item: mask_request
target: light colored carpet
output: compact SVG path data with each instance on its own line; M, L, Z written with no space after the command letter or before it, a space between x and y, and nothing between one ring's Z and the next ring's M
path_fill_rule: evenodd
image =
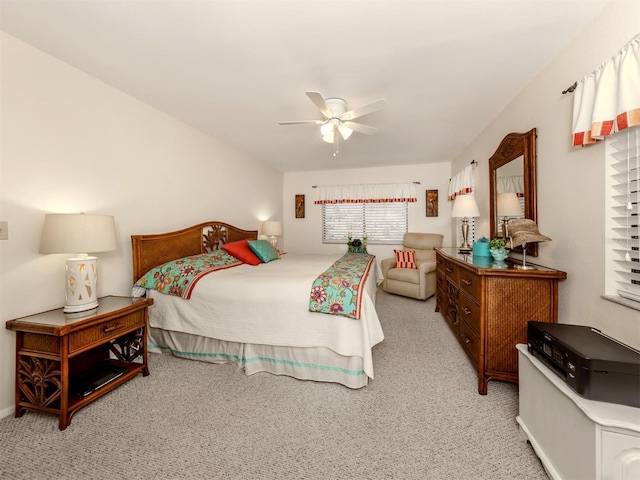
M248 376L231 366L209 364L162 355L150 355L150 377L138 377L77 413L66 431L59 431L56 417L27 412L21 419L6 417L0 421L0 478L5 479L445 479L547 479L546 474L531 447L520 439L515 418L518 408L517 385L492 381L487 396L477 394L477 375L440 314L434 313L435 298L423 302L387 294L379 290L377 304L386 339L374 349L375 380L365 389L351 390L340 385L309 382L264 373Z

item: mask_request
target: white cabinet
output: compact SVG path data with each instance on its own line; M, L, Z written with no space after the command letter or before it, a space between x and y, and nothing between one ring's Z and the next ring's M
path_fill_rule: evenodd
M551 478L566 480L585 480L589 479L606 480L640 480L640 408L584 399L568 387L565 382L540 361L529 353L526 345L518 344L519 366L519 414L516 419L523 437L530 442Z

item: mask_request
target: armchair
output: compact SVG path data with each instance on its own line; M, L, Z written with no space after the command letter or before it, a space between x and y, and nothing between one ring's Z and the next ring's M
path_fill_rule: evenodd
M440 234L424 233L415 233L407 232L403 240L403 251L415 251L415 259L417 268L396 268L396 257L382 260L381 267L383 278L382 287L384 291L421 300L425 300L436 293L436 253L434 248L442 246L444 236Z

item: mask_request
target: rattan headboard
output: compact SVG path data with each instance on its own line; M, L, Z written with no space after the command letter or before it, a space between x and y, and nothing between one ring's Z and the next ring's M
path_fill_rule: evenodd
M158 234L132 235L133 281L135 282L152 268L163 264L169 261L184 257L203 253L210 249L220 248L222 244L245 239L257 239L258 230L244 230L223 222L210 221L176 231Z

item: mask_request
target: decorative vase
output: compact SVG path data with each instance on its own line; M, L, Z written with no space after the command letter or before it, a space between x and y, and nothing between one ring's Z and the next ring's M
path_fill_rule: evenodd
M495 260L499 262L503 262L508 256L508 252L504 247L500 247L500 248L491 249L490 251L493 258Z

